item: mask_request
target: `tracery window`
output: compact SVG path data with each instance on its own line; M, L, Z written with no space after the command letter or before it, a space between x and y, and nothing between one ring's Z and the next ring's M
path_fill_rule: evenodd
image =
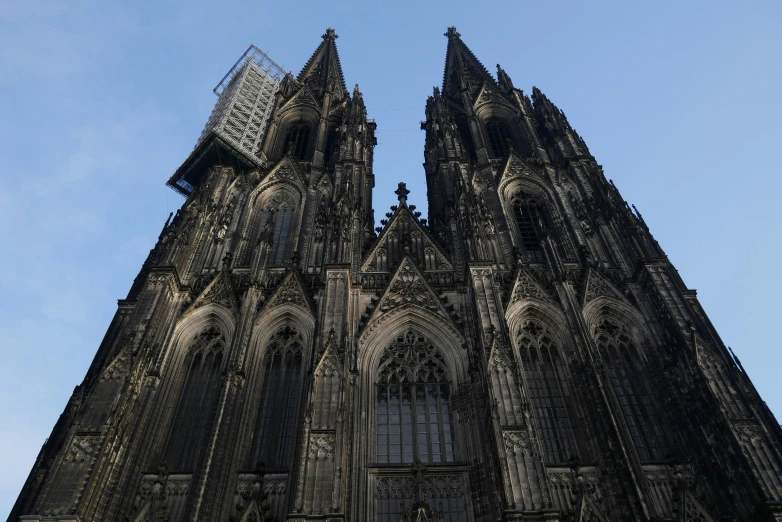
M291 197L286 193L278 193L273 196L266 209L261 214L260 221L261 239L265 239L270 245L269 260L269 265L281 265L285 263L287 248L296 209Z
M417 460L430 463L451 462L455 460L455 446L450 403L450 384L444 360L437 348L422 335L414 330L410 330L394 339L381 358L377 379L377 463L412 463Z
M486 122L486 130L490 146L494 157L505 157L509 155L511 139L508 128L504 121L494 118Z
M525 192L519 192L513 202L513 208L514 216L518 229L520 242L528 262L541 262L545 260L541 246L543 218L543 212L535 199L530 195Z
M526 384L547 463L552 464L567 463L572 456L578 456L571 419L570 405L572 400L567 378L558 347L551 333L535 321L527 321L519 331L518 342Z
M382 476L376 478L375 503L376 522L393 522L418 520L414 507L418 500L424 500L434 515L433 519L444 522L467 522L467 510L461 477L457 475L441 475L437 475L412 477L408 476Z
M165 459L171 471L194 472L207 439L209 430L212 425L219 399L220 377L225 341L220 331L213 327L204 331L195 338L185 361L185 375L180 379L178 400L165 451Z
M640 360L640 352L629 334L624 328L620 327L608 320L603 320L596 329L596 341L603 354L607 372L628 428L641 461L660 460L664 457L665 436L660 421L659 413L652 399Z
M294 158L300 161L306 160L310 131L310 126L305 122L300 120L290 125L285 140L284 153L288 153Z
M284 326L274 334L266 347L264 363L264 372L259 412L257 417L253 449L253 466L262 461L267 469L280 470L289 470L291 461L299 396L303 349L303 340L301 335L293 326Z

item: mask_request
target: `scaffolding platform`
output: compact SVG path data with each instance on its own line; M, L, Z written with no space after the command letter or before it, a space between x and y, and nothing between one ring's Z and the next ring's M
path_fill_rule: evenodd
M251 45L243 54L213 90L218 99L203 131L189 157L168 181L167 185L186 196L190 194L213 159L245 167L254 165L263 168L264 162L261 151L271 115L274 109L274 98L279 86L287 72L258 47Z

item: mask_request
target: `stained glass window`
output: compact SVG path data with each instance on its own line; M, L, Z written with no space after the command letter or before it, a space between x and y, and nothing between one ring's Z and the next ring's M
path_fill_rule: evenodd
M208 436L208 432L212 425L219 398L219 388L223 353L225 342L219 331L213 327L200 334L195 338L185 361L185 375L181 378L177 404L166 447L165 458L171 471L194 472Z
M423 462L454 462L455 446L450 403L450 385L445 365L441 353L424 336L412 329L395 339L382 355L377 382L377 462L382 463L413 463L417 458Z
M290 468L298 404L303 350L303 341L301 335L292 326L285 326L275 333L267 345L264 362L264 374L258 418L256 425L252 466L262 461L267 469L286 470Z

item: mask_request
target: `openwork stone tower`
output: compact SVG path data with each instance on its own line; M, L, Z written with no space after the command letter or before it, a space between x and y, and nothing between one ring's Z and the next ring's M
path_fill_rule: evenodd
M443 83L426 102L424 165L429 200L428 223L407 199L408 189L400 182L398 200L376 230L372 205L374 131L359 88L347 91L331 28L297 77L285 72L260 50L251 46L215 90L219 100L195 149L168 183L188 199L163 231L118 310L82 384L76 389L39 456L8 521L205 521L246 522L307 520L484 522L507 521L782 521L782 431L740 365L721 341L692 291L686 287L638 213L629 208L563 114L540 90L524 95L498 65L495 79L450 27Z

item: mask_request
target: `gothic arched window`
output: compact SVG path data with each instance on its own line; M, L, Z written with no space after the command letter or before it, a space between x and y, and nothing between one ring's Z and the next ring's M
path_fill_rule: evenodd
M270 340L265 351L263 384L253 446L252 466L262 461L268 469L282 470L290 467L294 437L299 395L303 350L303 338L292 326L285 326L277 331Z
M180 378L180 392L165 451L165 459L171 471L194 472L208 436L208 431L212 425L218 403L221 370L225 340L217 328L210 328L200 334L195 338L185 361L185 375Z
M455 448L450 405L450 384L446 367L441 354L423 335L413 330L409 330L404 334L397 336L381 357L377 379L377 462L382 463L412 463L418 460L425 463L453 462L455 458Z
M578 456L571 421L570 407L571 397L567 378L558 348L551 334L537 322L527 321L519 332L518 343L526 384L547 463L552 464L567 463L573 455Z
M514 217L518 228L520 243L526 257L527 262L543 261L544 257L541 245L543 222L543 212L535 199L525 192L520 192L515 198L513 202L513 209Z
M606 369L626 423L641 461L658 460L663 459L665 436L660 421L659 414L653 402L640 360L639 351L628 332L608 320L603 320L598 326L595 333L597 345L602 351Z
M288 153L297 160L301 161L305 160L307 156L310 131L310 126L305 122L300 120L290 125L285 140L284 149L284 153Z
M486 130L492 154L495 157L505 157L509 155L511 140L509 131L505 122L496 118L492 118L486 124Z
M272 197L266 210L262 212L260 221L261 239L265 240L269 243L270 247L268 260L270 265L281 265L285 263L288 243L296 208L288 194L284 193L279 193Z

